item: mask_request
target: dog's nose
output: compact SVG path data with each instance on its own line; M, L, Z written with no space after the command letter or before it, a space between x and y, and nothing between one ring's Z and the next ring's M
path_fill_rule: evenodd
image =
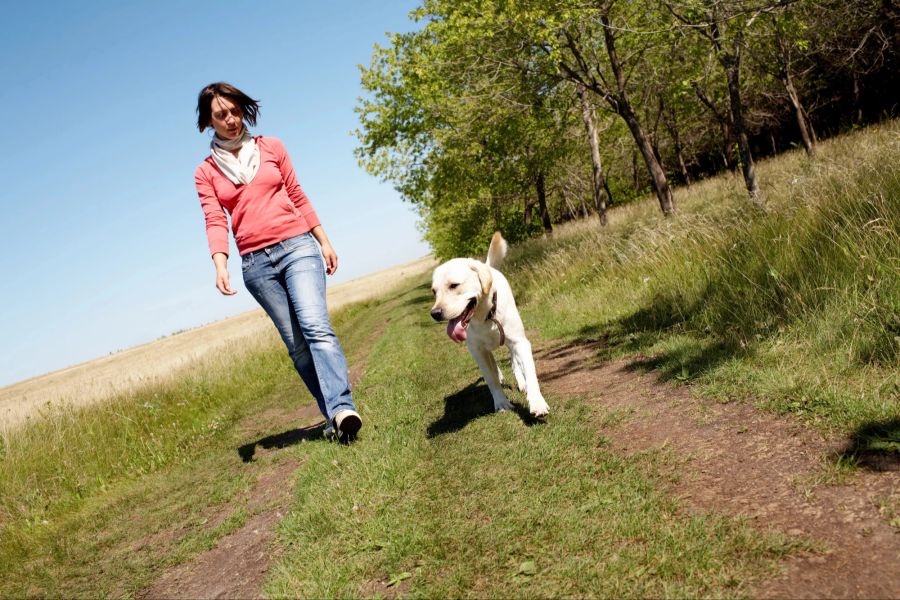
M432 309L430 314L435 321L441 321L442 319L442 310L439 308L436 308Z

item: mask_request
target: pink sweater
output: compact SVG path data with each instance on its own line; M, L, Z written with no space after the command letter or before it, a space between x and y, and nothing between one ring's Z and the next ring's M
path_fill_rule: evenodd
M231 216L231 226L239 252L242 255L311 230L320 223L311 203L299 185L293 168L284 146L278 138L257 136L256 140L260 151L260 167L254 179L247 185L235 185L218 168L210 156L195 170L195 183L205 218L210 254L220 252L228 254L228 223L226 212Z

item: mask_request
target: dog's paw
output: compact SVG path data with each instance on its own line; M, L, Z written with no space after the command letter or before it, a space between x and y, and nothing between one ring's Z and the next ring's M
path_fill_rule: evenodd
M508 410L513 410L513 405L505 398L501 401L494 400L494 408L495 412L507 411Z
M546 417L549 413L549 406L543 398L533 400L529 400L529 409L531 414L536 417Z

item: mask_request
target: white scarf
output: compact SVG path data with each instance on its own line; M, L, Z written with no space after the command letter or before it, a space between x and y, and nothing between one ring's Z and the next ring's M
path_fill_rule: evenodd
M216 164L226 177L236 185L246 184L252 181L258 171L260 164L260 153L257 143L245 127L241 136L231 140L224 140L215 135L210 143L211 155ZM240 147L237 157L231 152Z

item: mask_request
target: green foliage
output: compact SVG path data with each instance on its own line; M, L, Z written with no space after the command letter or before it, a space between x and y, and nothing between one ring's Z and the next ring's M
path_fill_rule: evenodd
M801 115L821 133L836 134L840 123L862 118L863 101L888 113L894 109L879 91L900 72L896 32L897 13L889 4L759 0L731 0L713 3L691 0L585 3L578 1L425 0L411 15L421 29L388 37L388 45L375 47L371 64L361 71L366 96L359 101L358 160L370 173L392 183L421 212L425 236L439 256L462 255L479 246L485 230L501 229L513 236L539 234L536 182L539 175L546 183L548 216L555 225L594 210L592 200L592 160L574 83L586 87L600 132L600 164L617 204L640 197L650 186L647 152L638 152L637 137L645 138L669 179L685 183L795 145ZM747 145L735 143L735 110L727 79L728 72L737 81ZM613 68L610 51L615 48L620 69ZM491 223L471 228L473 219L487 219ZM858 90L850 103L846 95L849 89ZM520 214L521 224L509 217Z
M452 204L434 206L426 212L424 219L424 235L438 259L444 260L458 256L478 257L483 260L493 231L500 230L509 243L515 243L537 234L542 230L537 220L530 227L525 225L521 206L508 204L492 206L478 198L474 198Z

